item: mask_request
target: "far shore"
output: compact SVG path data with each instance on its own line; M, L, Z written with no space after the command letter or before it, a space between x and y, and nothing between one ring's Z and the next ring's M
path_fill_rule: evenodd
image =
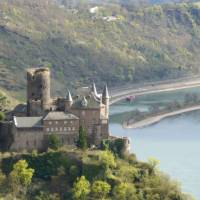
M132 123L124 122L123 127L124 128L134 129L141 128L152 125L153 124L157 123L162 120L166 118L174 116L188 112L191 112L196 110L200 110L200 105L196 106L192 106L187 108L183 108L175 111L169 112L162 114L157 114L159 115L149 117L140 121L135 122L134 124L134 122Z

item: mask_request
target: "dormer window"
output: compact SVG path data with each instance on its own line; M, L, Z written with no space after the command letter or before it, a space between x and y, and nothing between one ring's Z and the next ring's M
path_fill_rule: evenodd
M84 97L81 102L81 104L83 107L87 107L88 103L87 99Z

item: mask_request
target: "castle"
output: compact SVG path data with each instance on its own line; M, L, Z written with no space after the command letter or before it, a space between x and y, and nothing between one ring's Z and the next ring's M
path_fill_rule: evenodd
M63 145L75 145L79 134L79 126L86 128L89 144L98 146L103 139L109 139L109 95L107 86L104 87L102 94L98 94L94 83L89 87L80 88L75 95L72 96L69 89L65 97L60 97L52 98L50 92L50 70L47 68L32 68L27 71L27 104L17 106L16 109L11 112L9 121L0 124L0 132L1 144L0 148L8 149L12 151L20 151L25 149L29 151L36 149L41 151L46 149L48 138L50 134L56 134L60 139Z

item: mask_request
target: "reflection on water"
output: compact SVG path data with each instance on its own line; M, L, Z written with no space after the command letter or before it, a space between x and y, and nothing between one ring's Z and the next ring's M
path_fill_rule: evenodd
M131 139L132 143L132 148L133 152L137 154L138 159L142 160L146 160L150 157L154 157L160 160L160 166L161 170L170 174L173 178L177 179L181 182L183 190L194 195L198 199L200 199L200 172L199 174L200 165L200 111L196 111L189 113L185 114L175 117L166 119L152 126L140 129L123 129L121 125L113 122L110 126L110 130L112 134L120 136L127 136ZM179 91L178 94L174 93L170 95L163 97L163 95L156 94L156 97L152 95L144 97L140 97L147 103L142 105L148 107L150 103L157 101L168 101L167 98L179 100L182 98L180 94L184 94L189 91ZM117 109L117 113L125 111L120 107L124 105L116 105L111 107L111 109L115 114L115 109ZM200 89L193 89L192 92L197 91L197 93L200 93ZM127 106L127 107L132 107L131 105Z

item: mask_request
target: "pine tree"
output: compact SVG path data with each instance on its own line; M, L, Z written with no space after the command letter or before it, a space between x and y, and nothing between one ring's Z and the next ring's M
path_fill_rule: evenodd
M80 125L79 132L79 137L77 142L77 146L82 149L84 150L88 148L87 138L87 134L85 129L81 126Z

